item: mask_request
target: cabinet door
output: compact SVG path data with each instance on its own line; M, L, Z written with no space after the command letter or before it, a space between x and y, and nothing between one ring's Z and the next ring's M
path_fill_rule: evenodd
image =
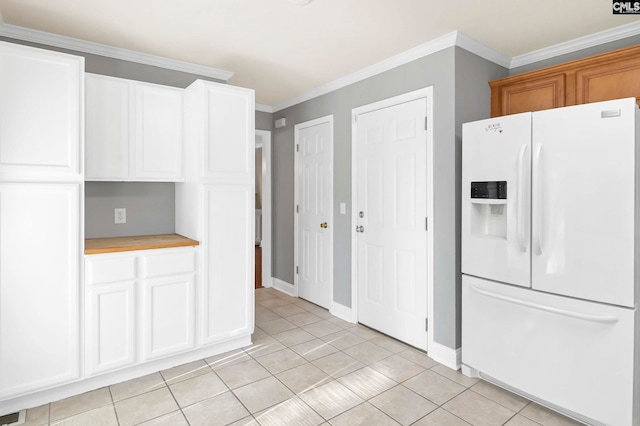
M79 202L80 186L76 184L0 184L0 398L21 394L70 381L79 377L79 314L78 297L79 275Z
M142 83L136 83L136 120L135 137L136 143L135 180L143 180L178 181L182 180L182 160L183 126L182 114L183 106L183 90L175 88Z
M498 99L492 99L492 117L555 108L565 106L565 74L557 74L534 80L526 80L512 82L496 86L492 86L492 98L498 97Z
M254 94L252 90L225 85L209 83L204 86L205 90L206 118L205 116L204 166L203 177L207 179L253 181L254 169L253 171L255 143L254 116Z
M204 251L203 310L204 314L203 341L207 343L218 341L230 337L251 333L253 326L254 244L254 194L252 185L209 185L204 187L205 222Z
M79 147L82 139L83 105L83 88L84 58L8 43L0 43L0 148L0 176L7 177L11 173L41 176L49 175L79 177L80 173Z
M86 168L85 175L87 180L127 180L129 176L130 112L130 103L132 98L130 94L132 82L126 80L96 75L86 74Z
M87 358L87 373L91 375L134 364L135 360L135 281L88 286L87 290L88 294L86 308L86 340L88 345Z
M190 349L194 346L194 325L195 321L194 308L194 275L188 275L176 276L144 280L143 285L143 292L141 324L142 331L143 359L152 359Z

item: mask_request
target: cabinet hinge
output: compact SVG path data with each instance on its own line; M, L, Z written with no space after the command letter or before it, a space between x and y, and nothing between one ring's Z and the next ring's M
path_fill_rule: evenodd
M299 274L299 266L296 266L296 274Z
M429 117L425 116L424 127L425 125L425 130L428 130L428 118Z
M426 331L430 330L428 328L428 318L425 318L425 331Z

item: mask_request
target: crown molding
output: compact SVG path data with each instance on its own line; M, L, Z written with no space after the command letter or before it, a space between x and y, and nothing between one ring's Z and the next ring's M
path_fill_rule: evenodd
M210 67L139 52L102 44L27 28L4 23L0 18L0 36L62 48L87 53L148 65L204 76L227 82L233 76L233 72L218 69Z
M276 112L292 106L339 89L381 73L420 58L455 45L456 34L458 33L454 31L431 41L396 55L377 63L323 85L319 86L290 99L274 104L272 109Z
M640 21L635 22L574 39L569 41L513 57L510 64L509 68L515 68L577 51L615 41L640 34Z
M500 52L465 34L457 30L456 43L455 41L456 46L460 47L483 58L503 67L509 68L511 63L511 57Z
M503 66L508 67L510 60L507 56L458 31L454 31L438 38L396 55L370 66L305 92L298 96L273 105L272 112L276 112L347 86L429 55L453 46L459 46L479 56Z
M261 104L257 104L256 102L255 106L255 110L257 111L269 113L273 113L274 111L273 107L269 105Z

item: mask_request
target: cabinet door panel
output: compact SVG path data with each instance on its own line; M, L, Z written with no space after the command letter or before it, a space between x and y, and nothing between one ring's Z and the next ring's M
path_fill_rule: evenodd
M181 89L138 83L136 83L136 178L154 180L180 180L182 176L182 116L183 94Z
M576 100L578 104L596 102L624 98L634 96L638 102L640 98L640 58L632 58L624 61L606 63L576 71Z
M87 74L86 79L86 176L88 180L97 179L129 179L130 104L131 81Z
M0 172L9 172L45 175L73 175L78 176L80 172L79 149L81 138L83 102L83 86L84 58L7 43L0 43L0 123Z
M78 289L79 275L79 184L0 184L0 397L19 394L68 381L78 377L79 339Z
M204 342L212 342L227 337L249 333L253 327L254 236L253 208L254 202L253 185L218 185L204 187L206 231L204 261L205 277L203 286L205 307Z
M227 179L252 181L253 177L253 164L255 144L254 127L254 111L253 92L246 89L228 86L214 85L206 85L206 100L207 109L204 154L205 158L204 177L210 179Z
M194 275L174 277L153 279L145 281L143 285L144 299L142 305L144 309L142 319L144 359L156 358L161 356L168 355L194 347Z
M135 360L135 281L92 286L87 290L89 294L86 314L87 322L86 326L89 349L87 353L87 368L89 374L95 374L134 364Z
M518 113L541 110L565 106L565 75L561 74L533 81L526 81L513 84L500 88L500 92L502 101L502 115L514 114Z

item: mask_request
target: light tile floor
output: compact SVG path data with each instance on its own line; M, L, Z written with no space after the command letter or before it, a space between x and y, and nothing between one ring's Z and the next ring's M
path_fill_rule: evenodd
M252 346L149 375L28 410L26 425L89 425L226 425L249 426L383 425L452 426L463 425L554 426L579 424L538 405L483 381L472 379L435 362L424 353L365 327L348 323L334 317L324 309L303 300L291 297L272 289L256 290L256 326Z

